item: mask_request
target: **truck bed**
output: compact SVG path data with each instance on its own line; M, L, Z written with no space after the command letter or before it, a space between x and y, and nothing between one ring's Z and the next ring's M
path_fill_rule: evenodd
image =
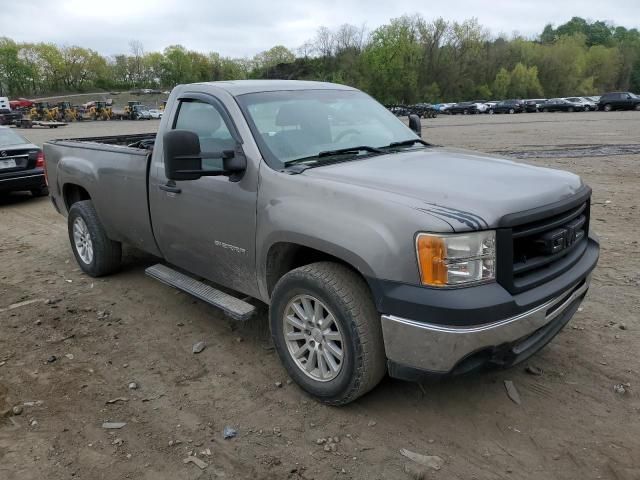
M138 134L55 140L44 143L44 151L51 195L56 205L63 213L67 214L68 195L78 186L85 190L94 204L100 220L111 239L127 243L152 253L157 251L152 229L148 204L148 177L155 134Z
M87 137L66 139L55 140L49 143L68 142L91 143L105 145L115 145L148 150L152 150L155 141L156 135L155 133L145 133L141 134L128 134L108 136Z

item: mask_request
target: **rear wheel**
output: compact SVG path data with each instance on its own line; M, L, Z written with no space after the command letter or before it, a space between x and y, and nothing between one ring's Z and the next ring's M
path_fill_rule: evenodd
M509 110L509 114L513 114L515 113L515 109L511 108Z
M550 112L549 108L545 108L544 107L543 112L548 113Z
M280 358L292 379L303 389L324 403L335 405L347 404L369 391L379 383L386 371L386 361L379 317L367 285L361 277L343 265L330 262L320 262L298 268L284 275L274 288L270 310L270 323L273 340Z
M636 104L634 108L635 111L640 111L640 104Z
M574 112L574 107L569 107L568 110L569 113Z
M69 211L68 220L68 232L74 255L78 264L82 270L90 276L97 277L110 274L118 270L121 262L121 243L109 239L104 228L101 224L91 200L75 202Z
M612 110L612 106L610 104L606 104L603 106L603 110L607 112L611 111Z

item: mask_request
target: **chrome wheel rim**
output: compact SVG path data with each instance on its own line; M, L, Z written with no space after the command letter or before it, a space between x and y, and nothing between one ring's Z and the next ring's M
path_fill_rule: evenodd
M337 378L343 366L345 342L339 324L331 311L318 299L310 295L299 295L290 300L285 309L282 321L284 338L289 354L298 368L306 375L316 381L327 382Z
M81 260L87 265L91 264L93 257L93 247L91 237L87 226L85 222L81 217L77 217L74 221L73 226L73 234L76 251Z

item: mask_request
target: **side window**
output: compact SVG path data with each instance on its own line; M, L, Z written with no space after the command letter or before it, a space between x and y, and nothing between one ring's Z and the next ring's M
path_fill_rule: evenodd
M185 130L192 131L198 135L200 142L202 152L216 152L233 149L235 143L229 130L224 120L216 108L211 104L198 101L181 101L173 129ZM203 159L203 169L222 169L222 159Z

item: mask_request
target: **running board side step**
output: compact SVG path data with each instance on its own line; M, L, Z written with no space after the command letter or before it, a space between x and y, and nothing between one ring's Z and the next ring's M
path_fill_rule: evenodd
M222 310L235 320L244 321L250 318L255 312L256 308L252 305L242 300L212 287L189 276L168 267L162 264L157 264L146 269L145 274L161 282L190 294L195 297L205 302Z

